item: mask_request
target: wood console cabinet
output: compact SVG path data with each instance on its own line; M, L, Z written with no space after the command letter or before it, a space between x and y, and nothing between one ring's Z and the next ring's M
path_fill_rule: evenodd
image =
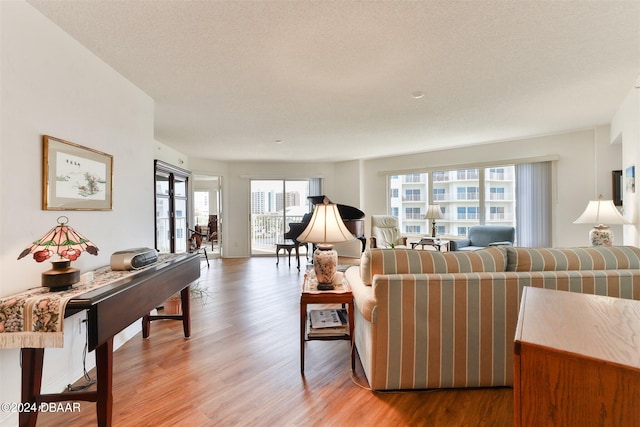
M640 426L640 301L526 287L523 293L514 346L514 413L516 426Z

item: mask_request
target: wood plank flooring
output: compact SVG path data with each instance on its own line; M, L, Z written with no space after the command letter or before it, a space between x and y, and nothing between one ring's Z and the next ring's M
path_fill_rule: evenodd
M192 303L192 338L183 339L181 322L157 321L151 325L151 337L145 340L139 334L114 353L113 397L113 426L119 426L482 426L513 426L513 389L507 388L403 392L373 392L367 389L368 385L358 359L355 373L351 374L348 341L313 341L306 344L305 376L300 375L299 334L299 296L303 273L283 262L277 268L274 258L212 259L210 269L203 263L200 285L207 288L209 295L206 304ZM95 403L82 402L79 413L41 413L38 418L38 426L96 426Z

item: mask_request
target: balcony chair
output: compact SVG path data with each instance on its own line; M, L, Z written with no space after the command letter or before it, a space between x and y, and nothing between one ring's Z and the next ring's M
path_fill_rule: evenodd
M397 217L389 215L372 215L371 220L371 248L381 248L406 247L406 237L401 236L399 225L399 221Z

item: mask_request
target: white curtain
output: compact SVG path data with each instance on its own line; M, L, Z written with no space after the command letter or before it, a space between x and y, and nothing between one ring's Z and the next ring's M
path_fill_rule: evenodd
M322 178L310 178L309 183L309 195L312 196L318 196L323 195L322 190Z
M516 240L518 246L527 247L550 247L552 243L552 161L515 165L516 181Z

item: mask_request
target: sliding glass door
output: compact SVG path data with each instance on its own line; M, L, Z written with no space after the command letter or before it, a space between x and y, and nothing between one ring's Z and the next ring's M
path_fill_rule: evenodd
M301 222L302 218L310 209L308 198L309 194L309 180L251 180L251 218L250 222L251 248L252 255L275 255L275 246L278 241L283 239L284 233L288 231L290 222ZM305 247L300 247L303 252Z

